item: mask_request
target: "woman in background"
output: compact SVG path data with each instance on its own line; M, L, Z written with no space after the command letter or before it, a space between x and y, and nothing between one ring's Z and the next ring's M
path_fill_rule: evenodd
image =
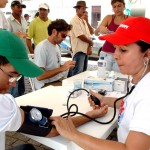
M105 16L101 23L95 31L95 35L104 34L109 34L115 32L117 28L118 28L122 21L123 21L129 17L130 16L125 15L124 12L125 8L125 4L124 0L111 0L111 3L114 14L109 15ZM103 56L107 62L107 70L110 71L114 70L112 71L120 72L117 64L112 55L114 54L115 49L113 45L107 41L104 44L100 53L100 57L102 57Z

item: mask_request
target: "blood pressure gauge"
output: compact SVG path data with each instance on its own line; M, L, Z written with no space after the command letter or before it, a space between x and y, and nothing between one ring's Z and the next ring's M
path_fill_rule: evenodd
M32 119L36 122L40 121L42 118L42 114L38 109L34 108L32 108L30 112L30 115Z
M32 123L39 124L40 127L44 127L48 122L48 119L44 116L42 114L37 108L32 108L29 113L29 119Z

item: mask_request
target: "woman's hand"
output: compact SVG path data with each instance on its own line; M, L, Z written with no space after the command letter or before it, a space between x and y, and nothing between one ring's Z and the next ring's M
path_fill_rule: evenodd
M101 108L102 107L106 105L108 105L110 107L114 107L114 103L117 98L115 97L110 97L104 96L100 94L90 90L89 93L90 91L90 95L91 94L99 99L100 100ZM99 109L100 107L100 106L96 105L95 104L93 100L89 97L88 98L89 102L91 107L93 107L93 109ZM119 108L120 108L120 105L122 100L121 100L117 102L116 107Z
M75 125L74 125L75 123L76 125L75 120L83 123L80 124L80 125L85 123L91 120L87 119L86 120L84 116L82 116L72 117L72 119L69 115L69 117L65 119L61 117L50 117L51 120L53 120L52 123L56 128L56 129L60 135L70 140L73 140L73 137L77 135L78 131L77 132ZM86 113L86 115L87 115L92 118L98 118L104 116L108 111L108 106L103 106L105 107L101 107L98 109L92 110ZM79 124L78 125L79 127Z
M103 100L104 96L100 94L90 90L89 92L91 92L89 93L99 99L102 107L106 105ZM100 107L101 106L95 105L95 104L93 100L89 97L88 98L89 102L91 107L93 107L93 109L99 109Z
M103 34L108 34L109 30L108 31L107 27L103 26L100 26L100 33Z
M108 106L106 105L102 107L97 107L91 111L90 111L85 114L92 118L99 118L105 115L106 113L107 115L108 110Z
M70 140L72 140L74 134L75 136L76 132L78 132L76 129L70 116L66 119L65 119L61 117L52 117L50 118L54 121L52 121L52 125L53 125L55 126L57 131L58 131L60 135Z

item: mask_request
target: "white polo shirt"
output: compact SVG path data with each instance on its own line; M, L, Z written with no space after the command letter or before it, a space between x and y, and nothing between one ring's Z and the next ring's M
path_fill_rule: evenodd
M9 30L9 26L8 22L5 17L3 12L0 10L0 29L4 29Z
M21 113L18 107L14 98L9 94L0 94L0 150L5 150L5 132L8 131L15 131L19 129L21 125L22 118L21 117Z

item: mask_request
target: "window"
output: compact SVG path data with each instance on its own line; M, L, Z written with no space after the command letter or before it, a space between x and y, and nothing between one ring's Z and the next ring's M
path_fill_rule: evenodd
M97 28L98 24L98 21L102 20L101 19L101 6L92 6L92 12L91 10L92 16L91 14L92 18L91 16L92 20L91 24L93 26L91 27Z

